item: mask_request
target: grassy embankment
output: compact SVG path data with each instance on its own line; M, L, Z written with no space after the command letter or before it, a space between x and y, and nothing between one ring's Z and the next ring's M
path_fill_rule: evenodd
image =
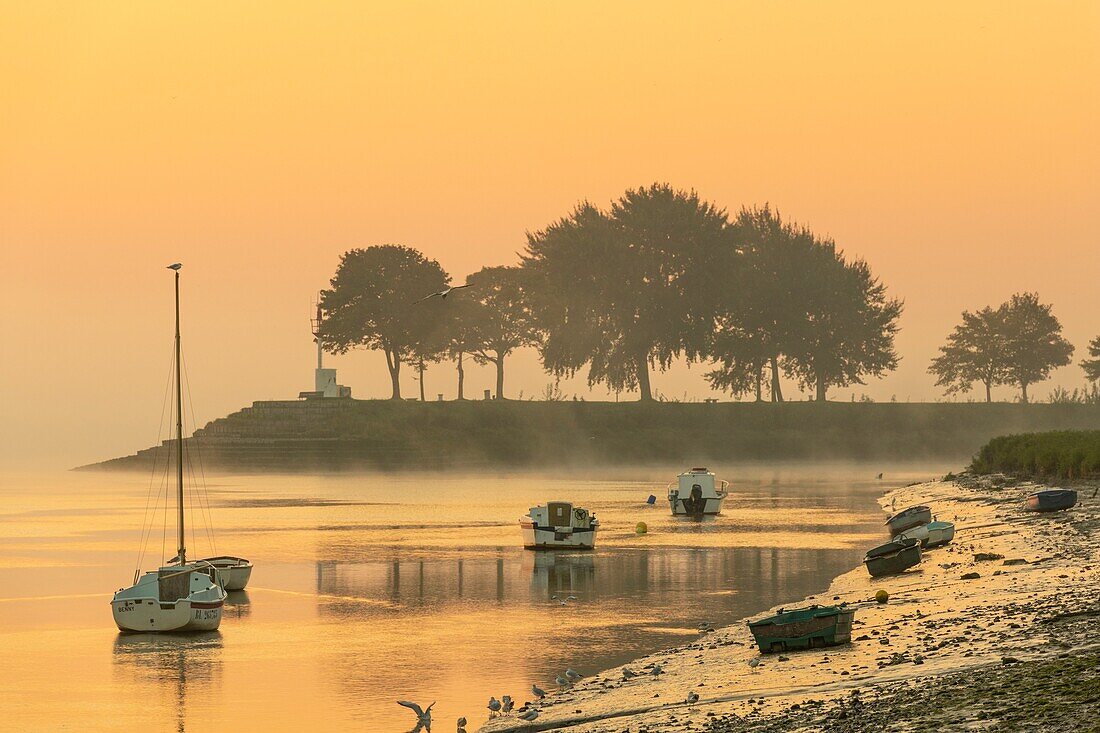
M1076 479L1100 477L1100 430L1064 430L1059 431L1005 435L993 439L983 446L972 461L971 469L978 473L1000 473L1029 478L1043 478Z
M238 470L456 469L486 467L566 468L593 465L669 465L707 463L726 465L753 460L785 460L962 461L971 458L984 442L1004 433L1073 429L1100 429L1100 406L1039 404L806 403L633 403L481 401L421 403L355 400L260 402L206 425L194 438L207 464ZM99 465L105 468L145 468L159 450L155 448Z

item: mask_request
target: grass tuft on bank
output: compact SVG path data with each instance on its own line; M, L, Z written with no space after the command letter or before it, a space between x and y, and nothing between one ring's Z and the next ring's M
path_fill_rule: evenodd
M994 438L981 448L972 461L971 468L976 473L1001 473L1030 478L1049 478L1076 479L1100 477L1100 430L1058 431L1009 435Z

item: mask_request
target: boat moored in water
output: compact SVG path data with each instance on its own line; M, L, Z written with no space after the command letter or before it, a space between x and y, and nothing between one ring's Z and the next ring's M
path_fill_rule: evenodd
M915 527L926 524L932 521L931 509L927 506L921 505L908 508L890 517L885 523L891 536L893 536Z
M668 486L668 500L673 515L692 516L715 515L720 514L722 503L728 494L726 481L717 482L715 474L704 467L695 467L679 475L676 481Z
M868 551L865 556L864 563L871 577L899 574L912 567L921 564L921 549L919 540L906 538L878 546Z
M526 549L594 549L599 520L586 509L575 506L569 502L551 501L543 505L532 507L527 516L521 517L519 521Z
M955 532L955 527L954 523L935 520L930 523L913 528L894 536L893 541L897 542L906 539L917 539L923 548L931 548L947 544L953 540Z
M756 641L760 651L766 653L841 645L850 643L855 610L843 606L823 606L813 605L806 608L790 610L780 609L777 614L755 621L749 622L748 626Z
M245 589L249 581L252 570L252 565L247 559L229 556L220 556L201 559L198 563L206 563L217 569L219 579L225 591L237 591Z
M126 632L178 632L209 631L217 629L220 623L226 592L217 579L218 572L211 564L191 563L183 567L167 566L146 573L133 585L115 592L111 602L114 620L120 630Z
M1027 507L1029 511L1044 512L1057 511L1072 508L1077 502L1078 496L1076 490L1062 489L1052 489L1033 493L1027 498Z

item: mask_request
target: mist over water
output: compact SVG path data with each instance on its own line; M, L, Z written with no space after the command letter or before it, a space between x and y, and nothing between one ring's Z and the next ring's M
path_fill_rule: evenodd
M86 730L141 725L154 729L197 730L213 718L221 725L270 729L349 726L379 731L408 730L415 721L395 700L436 701L437 728L447 731L460 714L479 725L490 694L527 700L532 682L552 690L554 676L571 667L588 674L694 638L697 623L722 624L822 590L884 535L876 497L888 487L941 474L950 466L907 467L805 464L794 467L713 467L732 487L722 516L704 521L673 519L663 501L665 484L683 468L589 471L567 477L526 474L459 475L207 476L217 552L247 556L257 565L248 591L229 595L220 632L188 637L119 634L112 623L107 600L132 577L143 523L148 477L135 474L74 473L4 477L0 491L0 640L6 652L0 675L0 706L8 712L2 725L24 730L51 729L65 724ZM602 525L594 553L524 552L516 521L531 505L554 499L571 500L594 511ZM158 516L144 566L175 553L173 524ZM189 553L196 558L213 549L202 523L188 530ZM648 522L649 534L635 535L636 522ZM658 495L657 508L643 508L650 493ZM550 598L576 595L565 607Z

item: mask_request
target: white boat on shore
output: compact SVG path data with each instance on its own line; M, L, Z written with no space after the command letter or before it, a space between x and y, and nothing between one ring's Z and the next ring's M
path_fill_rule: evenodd
M676 482L670 483L668 490L668 500L673 515L692 516L715 515L720 514L722 503L728 493L728 481L717 482L715 474L704 467L696 467L679 475Z
M955 529L954 523L935 520L932 522L909 529L892 537L895 542L905 539L917 539L923 548L930 548L950 543L954 539Z
M521 517L519 521L525 549L594 549L599 520L586 509L575 506L568 502L552 502L531 508L527 516Z

